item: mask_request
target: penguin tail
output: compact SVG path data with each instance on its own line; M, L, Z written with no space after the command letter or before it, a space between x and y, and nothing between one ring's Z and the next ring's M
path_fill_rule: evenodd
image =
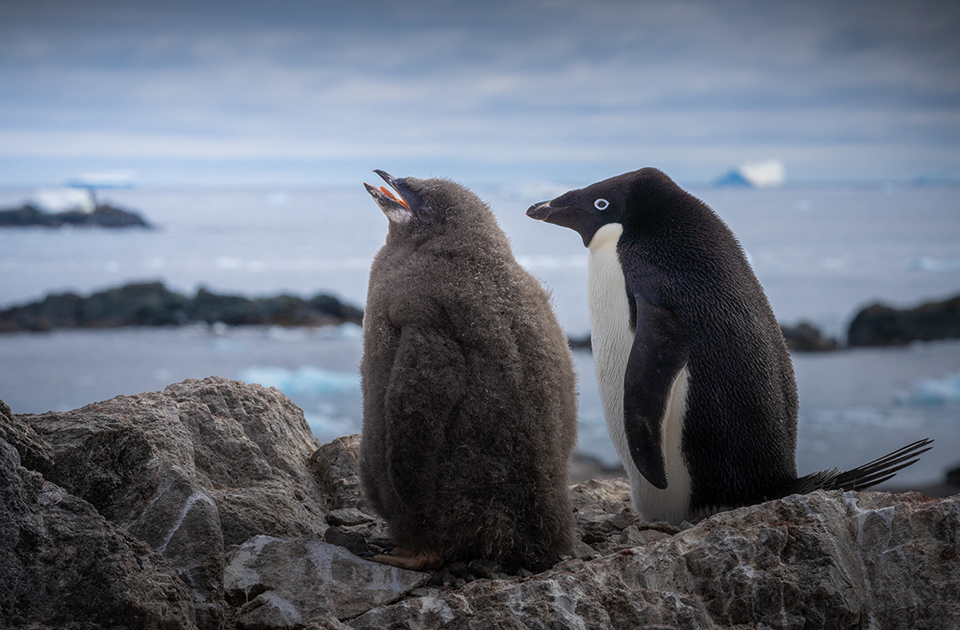
M889 480L899 471L917 462L921 454L931 449L932 439L923 439L907 445L895 451L861 466L841 473L836 469L822 471L798 478L790 483L784 496L797 493L802 494L818 490L864 490Z

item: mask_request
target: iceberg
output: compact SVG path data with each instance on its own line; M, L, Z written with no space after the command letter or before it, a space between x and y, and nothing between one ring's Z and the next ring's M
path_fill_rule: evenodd
M247 383L258 383L265 387L274 387L290 397L308 395L320 395L355 391L359 393L360 383L359 374L330 371L307 365L294 370L273 366L252 366L238 373L236 378Z
M87 191L74 188L64 188L62 189L38 189L35 194L36 206L47 212L56 213L71 210L76 210L87 213L92 213L95 209L94 201L92 197Z
M718 187L739 187L762 188L771 188L781 186L785 179L785 171L782 162L775 160L744 164L730 171L715 181L714 185Z
M135 174L131 171L119 171L117 172L95 172L83 173L67 180L68 187L86 189L131 188L135 186Z
M925 407L951 405L960 404L960 371L940 379L925 378L917 381L912 385L909 392L901 393L896 396L896 402L902 405L921 406Z
M906 265L908 269L912 271L935 272L960 270L960 259L948 260L939 260L935 258L926 256L919 257L908 259Z

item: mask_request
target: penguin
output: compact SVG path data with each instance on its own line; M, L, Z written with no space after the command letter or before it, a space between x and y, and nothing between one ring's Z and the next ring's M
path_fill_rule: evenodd
M644 167L531 206L526 215L577 231L588 250L588 302L597 379L609 434L629 476L632 508L642 519L676 524L701 518L719 511L820 489L863 489L889 479L898 470L915 462L931 441L924 439L861 467L840 474L836 469L799 477L795 468L798 398L791 360L781 331L765 295L733 233L707 205L678 186L660 170Z
M462 185L443 179L398 178L377 169L386 186L364 185L389 220L386 241L372 262L364 317L361 374L363 409L360 473L362 487L373 508L385 519L395 549L374 558L378 562L415 570L435 569L455 560L488 559L511 571L523 568L538 571L550 567L572 549L574 519L568 487L568 464L576 442L577 422L576 382L571 353L544 288L514 260L509 241L486 204Z

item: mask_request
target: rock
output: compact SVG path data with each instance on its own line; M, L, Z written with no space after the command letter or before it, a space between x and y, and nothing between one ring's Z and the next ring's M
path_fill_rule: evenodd
M48 479L92 504L101 514L145 542L164 559L193 590L198 622L200 628L219 627L224 618L222 585L225 545L235 545L261 534L283 537L315 536L326 529L324 500L321 489L306 466L317 445L299 409L277 391L214 377L202 381L190 380L167 387L164 391L120 397L67 412L16 416L50 446L53 462L37 468Z
M947 471L946 476L946 481L950 484L956 486L960 486L960 466L957 466Z
M425 584L430 576L424 573L409 571L361 559L341 547L324 543L315 539L282 540L267 536L257 536L243 544L229 560L224 577L225 595L232 604L240 607L237 625L244 628L270 628L299 627L303 624L333 617L340 620L349 619L378 606L396 602L409 592Z
M957 628L960 622L960 564L957 539L960 534L960 497L933 501L919 495L818 492L719 514L671 537L587 561L570 560L534 577L474 581L455 591L441 590L369 611L349 622L353 628L409 627L438 628L494 627L498 628L547 627L613 628L628 627L689 628L759 627L774 628L824 627L847 628Z
M801 352L817 352L832 351L838 349L838 343L836 339L823 336L821 331L808 322L801 322L796 326L780 326L789 350Z
M46 331L57 328L106 328L132 326L176 326L201 322L211 324L220 322L231 325L318 326L351 322L359 325L362 321L362 311L329 295L319 294L307 300L289 295L250 299L239 296L218 295L201 288L193 298L168 290L161 282L148 283L134 283L95 293L86 298L70 293L49 295L40 301L0 311L0 332L33 331Z
M929 341L953 338L960 338L960 295L950 299L938 302L928 302L912 308L900 310L881 304L874 304L859 311L851 322L848 331L848 345L853 346L879 346L902 345L915 341Z
M118 228L137 227L141 228L152 229L152 227L139 213L107 204L98 204L93 211L72 210L56 213L48 213L32 204L28 203L19 207L0 210L0 227L27 227L31 226L50 227L61 227L66 225L76 227L95 227Z
M960 628L960 495L935 501L918 494L818 492L731 511L682 528L639 520L629 508L629 483L624 479L591 480L571 487L578 542L573 554L546 572L509 575L485 559L453 563L433 573L408 572L364 560L347 549L366 555L390 548L386 525L367 508L356 478L359 436L345 436L318 448L299 410L277 391L216 378L174 384L163 391L117 398L65 413L14 415L0 402L0 627L51 628L190 628L234 630L382 628L721 627ZM39 473L22 468L28 459Z
M91 504L44 480L41 475L21 467L18 453L9 443L0 438L0 628L27 627L38 630L49 628L196 628L191 591L162 559L145 544L102 517Z
M588 559L622 549L642 545L679 532L677 528L667 523L640 523L630 509L630 487L627 478L591 480L572 486L572 501L575 513L577 537L583 545L575 550L574 558Z
M12 412L5 402L0 399L0 438L15 448L18 452L18 458L24 467L31 470L40 470L49 468L53 461L53 453L50 447L33 429L29 424L14 421Z
M333 509L353 508L372 512L363 494L359 478L359 454L360 434L352 434L337 438L319 448L312 456L310 462L311 469L323 487L328 501L328 508Z
M348 531L335 526L331 526L325 531L323 539L327 543L345 548L353 553L358 555L367 553L367 543L366 539L361 533L354 531Z
M491 579L496 577L496 575L502 573L502 569L500 565L493 561L482 559L474 559L469 562L468 568L472 574L482 579Z
M355 508L343 508L333 510L327 514L327 522L331 525L338 525L353 526L366 524L375 520L375 518L369 514Z

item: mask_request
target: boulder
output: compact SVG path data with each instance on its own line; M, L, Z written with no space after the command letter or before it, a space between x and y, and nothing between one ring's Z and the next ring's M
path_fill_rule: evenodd
M960 338L960 295L946 300L926 303L907 309L898 309L882 304L873 304L859 311L851 322L848 331L848 345L853 346L881 346L902 345L915 341L930 341L953 338Z
M68 412L18 416L22 445L33 435L40 437L49 450L37 448L27 452L49 453L46 459L35 455L36 470L70 493L92 504L100 514L147 544L166 561L192 590L200 628L219 627L224 621L223 591L224 549L258 535L285 537L316 536L327 528L322 490L306 464L318 445L298 408L278 391L213 377L201 381L189 380L152 393L119 397Z
M196 628L191 591L162 558L145 544L99 514L91 504L44 480L41 475L23 468L17 450L0 438L0 627L39 630L66 628Z

